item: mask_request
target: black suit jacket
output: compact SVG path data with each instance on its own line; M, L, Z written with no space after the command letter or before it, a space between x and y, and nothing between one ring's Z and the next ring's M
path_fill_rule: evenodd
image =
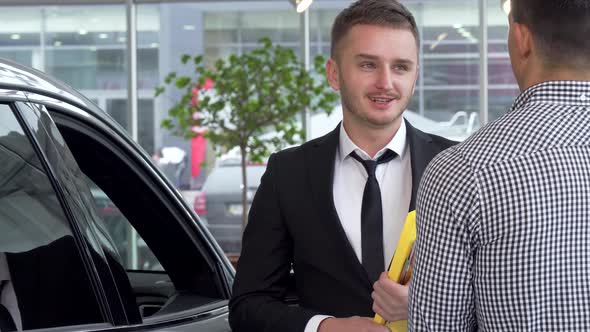
M316 314L332 315L337 317L360 316L373 316L371 299L372 285L347 238L339 220L333 201L333 178L335 159L339 138L339 125L333 132L300 146L282 151L271 156L250 210L249 221L243 236L242 252L238 264L230 307L230 323L234 332L253 331L283 331L303 332L308 320ZM441 151L452 145L452 141L419 131L406 122L408 144L410 148L413 186L409 211L414 209L416 193L422 173L431 159ZM296 292L299 299L299 306L289 306L283 303L287 290L291 267L294 271Z

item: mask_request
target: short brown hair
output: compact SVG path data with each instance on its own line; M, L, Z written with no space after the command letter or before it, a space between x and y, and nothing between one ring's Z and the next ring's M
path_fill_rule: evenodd
M419 34L414 17L408 9L396 0L358 0L347 8L340 12L333 23L331 35L331 56L334 58L336 54L336 48L340 42L353 26L362 24L382 26L400 29L406 29L412 32L415 38L417 47L420 45Z
M511 0L511 13L514 22L525 24L532 33L535 44L544 60L549 64L574 67L590 65L590 14L590 0Z

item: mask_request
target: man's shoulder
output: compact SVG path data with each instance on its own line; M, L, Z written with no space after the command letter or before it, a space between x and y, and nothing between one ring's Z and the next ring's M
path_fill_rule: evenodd
M458 141L451 140L444 137L437 135L425 133L427 134L435 145L440 147L442 149L446 149L459 143Z
M442 150L446 149L459 143L459 142L451 140L441 136L425 132L420 130L413 126L406 120L406 125L410 133L418 140L425 142L431 143Z
M331 139L338 134L333 131L325 135L311 140L303 143L299 145L290 147L274 153L274 156L276 159L285 160L293 159L302 160L305 154L323 144L330 144L326 141L332 140ZM336 148L336 146L333 147Z

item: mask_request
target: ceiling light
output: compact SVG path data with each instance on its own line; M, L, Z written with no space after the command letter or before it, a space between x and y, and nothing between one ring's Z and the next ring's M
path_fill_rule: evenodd
M448 38L448 33L444 32L440 34L439 34L437 38L437 42L438 40L439 42L446 38L447 36Z
M54 44L54 46L58 47L62 45L62 42L60 41L55 41Z
M453 28L458 29L464 28L463 27L463 25L462 24L456 23L457 24L453 24Z
M19 40L21 39L21 35L19 34L12 34L10 37L10 39L15 40Z
M98 37L101 39L106 39L108 38L108 34L106 33L100 33Z
M157 43L151 43L150 46L151 48L155 48L159 47L159 44Z
M126 37L121 37L123 36L119 37L118 37L117 41L122 43L125 42L126 42Z
M289 0L292 5L296 8L297 13L301 13L305 11L311 4L314 1L312 0Z
M502 0L502 9L508 16L511 10L511 0Z
M432 44L431 43L430 49L431 51L435 49L439 44L442 41L446 38L448 37L448 33L444 32L444 33L439 34L436 41Z
M184 25L183 28L184 30L191 31L195 30L195 26L193 25Z
M80 29L79 32L80 35L85 35L89 32L88 31L84 29Z

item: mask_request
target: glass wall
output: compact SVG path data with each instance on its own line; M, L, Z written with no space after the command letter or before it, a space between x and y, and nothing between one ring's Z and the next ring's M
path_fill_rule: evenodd
M185 157L179 165L163 165L173 183L180 187L195 207L209 222L212 232L227 249L239 250L240 227L238 222L233 230L226 224L215 230L215 216L207 208L215 198L212 192L199 191L209 175L217 169L215 147L207 145L205 162L198 173L191 168L192 143L160 129L159 124L181 95L172 93L155 98L154 91L168 73L191 74L180 63L181 54L204 54L206 63L210 64L231 54L241 54L257 47L259 38L268 37L274 42L300 53L300 18L288 1L271 1L164 2L137 5L138 122L139 142L150 154L162 156L162 150L174 148L184 151ZM418 128L455 139L464 139L479 127L480 99L480 30L488 29L488 117L491 121L504 113L510 106L518 91L510 66L507 48L507 15L501 10L500 1L489 1L486 10L488 26L479 26L479 2L471 0L413 0L404 2L415 15L421 35L420 60L420 74L414 97L406 113L408 119ZM66 82L86 95L124 127L128 126L127 79L127 30L125 5L106 4L77 6L63 5L40 7L3 7L0 11L0 56L44 71ZM310 42L312 59L317 53L329 57L331 25L338 12L349 4L348 0L315 0L310 10ZM325 122L312 122L312 131L316 137L333 129L341 117L339 107ZM239 201L227 203L225 216L239 217L241 207ZM230 185L239 196L241 181L239 177Z
M43 71L79 90L104 110L110 114L123 126L127 126L127 78L126 9L124 5L91 5L87 6L7 7L0 9L0 56ZM157 129L154 124L154 112L153 89L159 83L158 60L158 49L159 13L156 6L142 6L138 11L138 52L139 138L139 142L149 153L155 150L154 134Z

